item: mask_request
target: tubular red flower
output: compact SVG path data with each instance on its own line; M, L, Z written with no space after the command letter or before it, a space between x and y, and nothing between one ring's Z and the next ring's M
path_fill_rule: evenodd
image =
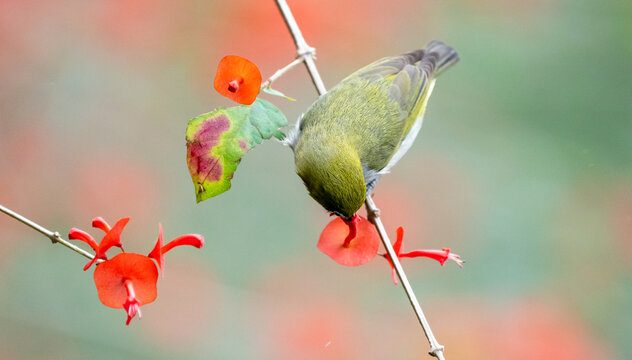
M396 232L397 236L396 241L393 245L394 251L398 259L403 258L426 257L436 260L443 266L446 260L451 260L457 263L458 266L462 268L463 260L461 260L459 255L451 253L449 248L444 248L441 250L415 250L405 253L400 253L403 242L403 238L404 232L402 227L399 227ZM392 278L395 285L398 284L396 271L389 255L386 252L385 254L381 254L390 264L392 271Z
M348 266L356 266L361 265L373 259L377 254L379 246L379 236L371 223L367 220L359 215L355 215L351 221L345 221L341 218L337 217L327 225L321 234L317 245L318 249L340 264Z
M156 260L161 271L161 277L164 277L164 254L169 251L175 247L183 245L188 245L193 246L197 248L201 248L204 244L204 240L203 236L196 234L189 234L183 235L171 241L163 246L163 236L162 227L159 222L159 232L158 239L152 251L147 256Z
M217 73L214 82L214 88L222 95L240 104L249 105L254 102L260 90L262 78L259 70L255 64L248 60L242 57L233 55L223 57L218 65Z

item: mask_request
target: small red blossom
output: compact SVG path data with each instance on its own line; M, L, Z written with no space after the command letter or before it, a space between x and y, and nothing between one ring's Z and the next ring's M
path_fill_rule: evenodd
M393 248L398 259L403 258L426 257L437 260L442 267L446 260L453 260L462 268L463 260L461 260L459 255L451 253L450 248L444 248L440 250L416 250L405 253L400 253L403 242L403 236L404 232L402 227L399 227L396 232L397 236L396 242L393 244ZM385 253L380 255L387 259L392 269L392 279L396 286L398 284L396 271L389 255Z
M93 227L103 230L106 234L98 245L92 236L81 230L73 227L69 232L69 239L82 241L89 245L95 252L95 257L86 264L83 270L87 270L90 266L98 260L107 260L106 252L112 247L115 246L122 249L122 244L120 239L120 235L130 218L122 218L111 228L106 221L99 217L96 217L92 223Z
M111 259L98 264L93 276L100 301L106 306L113 308L120 308L125 309L128 316L126 323L127 326L138 311L140 317L140 306L153 302L157 296L157 287L158 271L154 262L146 256L134 253L121 253Z
M340 217L337 217L327 225L321 234L317 245L318 249L340 264L348 266L357 266L366 263L374 258L377 254L379 247L379 235L371 223L366 219L356 214L349 220L344 220Z
M181 236L163 246L162 227L159 223L159 234L157 244L148 256L135 253L123 252L108 260L106 254L107 250L114 246L122 247L120 235L129 218L120 219L112 229L106 221L97 216L91 224L107 233L98 246L93 238L84 231L74 228L70 230L69 238L86 242L97 254L84 268L84 271L99 259L104 260L97 265L93 276L100 301L108 307L125 309L127 316L126 324L128 326L137 313L141 317L140 307L154 301L157 296L157 284L158 274L157 263L164 275L164 253L179 245L191 245L199 248L203 246L204 240L202 236L197 234L189 234Z
M214 88L222 95L240 104L249 105L254 102L260 90L262 79L261 73L254 63L242 57L233 55L229 55L222 58L218 66L217 73L214 80Z

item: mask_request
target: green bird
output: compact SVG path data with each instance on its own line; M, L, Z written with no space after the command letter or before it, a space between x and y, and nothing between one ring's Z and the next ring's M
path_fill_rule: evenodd
M380 175L388 172L401 158L411 146L421 127L428 99L433 89L436 77L459 60L458 55L453 48L439 41L432 41L426 47L398 56L383 58L351 74L312 104L290 133L284 143L294 150L296 171L303 181L310 195L328 211L347 220L351 219L363 204L368 193L373 189Z

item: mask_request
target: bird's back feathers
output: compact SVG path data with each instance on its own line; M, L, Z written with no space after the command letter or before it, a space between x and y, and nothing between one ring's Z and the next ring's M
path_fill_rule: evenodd
M397 56L381 59L351 74L315 102L304 115L285 143L294 149L297 172L305 179L300 170L310 168L310 176L317 176L322 171L322 180L336 178L323 173L331 171L326 165L329 160L337 157L336 149L354 149L348 156L357 157L364 177L365 185L370 189L381 173L385 172L399 160L412 144L420 127L427 101L437 76L459 60L454 49L438 41L433 41L425 48ZM309 189L313 197L324 205L319 196ZM335 194L321 194L320 197L338 196ZM340 192L346 191L342 183L338 188ZM319 180L310 179L312 186ZM322 162L318 157L327 157Z
M289 135L286 143L294 149L306 129L312 127L334 129L337 134L353 138L361 137L366 149L361 155L363 164L370 170L381 171L389 165L389 161L397 152L415 125L418 132L433 81L437 76L458 61L458 55L453 48L439 41L431 41L427 47L397 56L383 58L352 73L314 103ZM380 139L380 144L366 143L369 137ZM408 139L408 144L412 143L414 137Z

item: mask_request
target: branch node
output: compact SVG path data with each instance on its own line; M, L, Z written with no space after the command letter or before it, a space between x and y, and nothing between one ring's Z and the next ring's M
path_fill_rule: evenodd
M375 224L375 219L380 217L381 216L381 212L379 208L375 208L369 209L367 207L367 217L370 222L374 224Z
M437 345L430 348L429 354L434 357L440 358L438 354L439 353L443 353L444 349L444 346L442 345L437 344Z
M52 243L54 244L58 243L61 239L61 234L60 236L59 232L55 231L56 232L53 232L50 238Z
M297 50L297 58L303 58L303 59L308 56L310 56L313 58L315 58L316 53L316 49L307 45L305 45L305 46L298 49Z

